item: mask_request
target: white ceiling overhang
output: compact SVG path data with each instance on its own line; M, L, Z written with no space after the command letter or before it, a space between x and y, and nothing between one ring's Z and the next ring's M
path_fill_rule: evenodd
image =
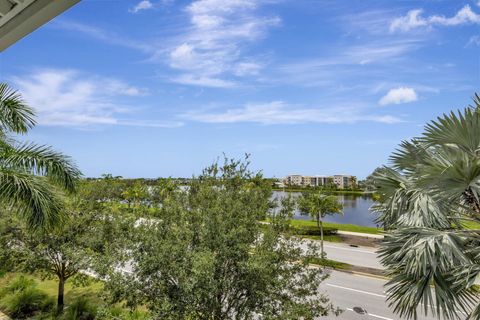
M81 0L0 0L0 52L4 50L19 40L72 6Z

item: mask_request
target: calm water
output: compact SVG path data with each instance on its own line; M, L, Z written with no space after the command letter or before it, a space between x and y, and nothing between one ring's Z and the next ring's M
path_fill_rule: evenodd
M374 221L377 216L369 211L369 209L374 203L370 195L365 195L360 196L356 195L337 195L338 199L342 202L344 207L343 209L344 215L327 215L324 220L328 222L351 224L376 227L376 225ZM294 196L299 196L301 193L290 192L273 191L273 198L280 198L290 194ZM302 215L299 211L295 211L295 219L302 219L307 220L312 219L307 215Z

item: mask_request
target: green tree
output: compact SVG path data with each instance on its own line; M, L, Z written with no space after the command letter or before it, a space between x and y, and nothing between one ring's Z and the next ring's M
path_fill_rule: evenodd
M124 272L112 272L108 277L107 287L114 302L124 302L131 307L142 305L148 308L155 319L311 319L337 311L330 303L327 297L320 292L319 285L325 276L320 268L309 268L293 238L283 233L287 228L293 205L275 211L274 223L267 225L259 224L257 219L264 219L271 206L271 184L259 174L250 172L244 162L226 161L224 165L214 165L208 168L197 178L192 180L189 188L172 190L168 184L162 198L161 217L144 220L132 228L133 243L125 260Z
M60 313L64 307L64 291L67 280L73 279L75 283L81 285L86 283L89 277L82 271L94 271L98 265L103 266L103 256L111 253L117 238L114 231L114 221L110 214L105 213L102 204L97 202L87 202L83 200L81 194L77 197L69 199L67 208L65 209L68 213L61 224L47 230L40 230L32 231L22 220L10 215L0 213L0 245L4 254L8 257L7 261L13 270L34 272L45 278L54 278L58 280L57 308Z
M327 179L326 188L329 189L334 190L338 189L338 187L335 183L333 178L332 177L328 177Z
M324 248L323 219L326 215L335 214L341 214L343 209L343 205L339 202L337 196L333 195L328 195L324 194L320 191L316 192L304 192L298 200L298 207L302 214L307 214L311 216L311 218L315 220L320 231L320 235L321 251L320 253L322 258L324 257Z
M123 198L128 202L128 207L132 206L133 208L134 209L140 205L141 200L144 200L149 196L147 186L146 186L140 182L136 182L134 185L129 187L125 189L122 193Z
M81 174L70 158L53 150L48 146L26 142L20 143L11 138L11 134L26 134L35 124L35 115L32 109L26 105L18 93L9 88L7 84L1 82L0 87L0 199L6 207L12 206L24 217L31 228L49 227L59 221L62 210L59 188L72 193L75 189L75 182Z
M473 287L475 280L480 273L480 101L478 94L474 99L474 105L456 113L451 112L426 125L424 133L418 138L402 142L399 149L391 156L392 166L376 171L374 178L381 202L373 209L380 213L379 220L389 231L380 249L383 264L387 267L391 279L388 283L388 301L397 313L408 318L417 318L417 308L423 303L422 312L451 319L462 317L461 312L470 313L470 319L480 319L479 293Z

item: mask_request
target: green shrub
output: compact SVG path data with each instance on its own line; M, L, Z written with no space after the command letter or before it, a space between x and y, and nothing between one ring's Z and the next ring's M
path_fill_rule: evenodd
M8 283L4 288L0 290L0 298L6 295L15 293L15 292L24 290L31 287L35 287L36 285L34 280L27 277L23 275L19 276L18 276Z
M149 320L147 313L137 310L131 311L127 311L123 308L119 306L103 306L99 307L96 315L95 320Z
M91 320L95 319L95 316L97 312L97 308L90 300L85 297L80 297L67 307L63 316L62 319L67 320Z
M314 226L302 226L300 227L295 227L295 231L298 235L319 236L320 236L320 230L318 227ZM335 235L339 232L337 228L329 227L323 227L324 236L325 235Z
M0 301L0 307L14 319L24 319L32 316L39 312L48 312L53 309L54 304L54 300L44 292L27 282L23 282L22 281L15 282L13 287L17 285L17 290L5 295ZM27 284L26 288L21 286Z

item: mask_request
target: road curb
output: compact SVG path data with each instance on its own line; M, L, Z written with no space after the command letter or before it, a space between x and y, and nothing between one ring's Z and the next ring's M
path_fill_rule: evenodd
M345 273L357 275L383 280L388 280L391 279L386 276L383 276L369 273L354 271L350 270L334 269L332 267L332 271L333 270Z
M379 240L384 239L384 235L382 234L373 234L356 232L348 231L338 230L337 233L340 234L353 236L366 238L373 239L377 239Z
M319 265L321 264L310 263L309 265L312 267L318 268L322 268L327 270L334 271L356 275L384 280L389 280L390 278L386 276L383 276L370 273L356 271L343 269L333 268L334 267Z

